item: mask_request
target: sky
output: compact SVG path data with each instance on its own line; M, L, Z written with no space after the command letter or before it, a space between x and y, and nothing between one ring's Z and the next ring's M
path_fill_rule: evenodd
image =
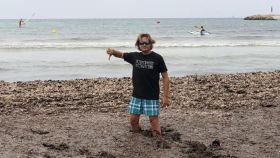
M47 19L80 18L84 19L91 18L229 18L233 17L238 18L242 18L246 16L258 14L269 14L271 6L273 6L273 10L275 14L280 14L280 0L0 0L0 19L13 19L24 18ZM36 14L32 16L34 12Z

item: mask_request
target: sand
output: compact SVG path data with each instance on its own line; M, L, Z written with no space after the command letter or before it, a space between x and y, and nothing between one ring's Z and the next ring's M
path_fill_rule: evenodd
M129 126L127 110L127 105L132 91L131 78L103 78L65 81L52 81L8 82L0 81L0 157L105 157L109 158L118 157L156 157L168 158L173 157L207 158L213 157L217 158L228 157L249 157L270 158L280 157L280 94L280 71L261 72L234 74L215 74L198 76L172 77L170 87L170 107L161 109L160 120L163 132L162 138L154 138L150 135L148 118L143 116L140 123L143 129L141 133L132 133Z

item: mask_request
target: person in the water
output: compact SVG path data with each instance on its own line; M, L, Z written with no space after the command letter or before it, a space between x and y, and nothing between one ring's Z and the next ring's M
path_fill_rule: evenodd
M25 23L23 19L22 18L20 19L18 25L19 23L19 28L24 27L22 26L26 24Z

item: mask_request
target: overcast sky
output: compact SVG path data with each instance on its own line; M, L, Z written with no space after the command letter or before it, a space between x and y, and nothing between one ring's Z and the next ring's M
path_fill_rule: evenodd
M265 14L270 12L270 6L272 6L275 14L280 14L280 0L0 0L0 19L8 19L29 18L34 13L36 13L34 18L41 19L50 18L48 19L73 18L207 18L230 17L241 17L257 14Z

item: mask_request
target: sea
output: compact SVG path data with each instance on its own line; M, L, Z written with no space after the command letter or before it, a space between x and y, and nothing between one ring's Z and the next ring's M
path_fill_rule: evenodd
M108 59L106 52L106 48L113 48L125 52L133 52L138 50L134 46L137 36L141 33L149 33L156 41L153 51L162 55L165 60L168 70L170 76L179 77L189 75L199 75L217 73L237 73L263 71L271 71L280 70L280 20L264 21L249 21L237 18L230 18L226 19L54 19L31 19L27 21L24 27L18 28L18 20L14 19L10 20L0 20L0 80L11 82L18 81L47 80L58 80L89 79L101 77L129 77L132 73L132 66L121 59L115 58ZM203 26L211 34L203 36L196 34L192 34L189 32L198 30L195 26Z

